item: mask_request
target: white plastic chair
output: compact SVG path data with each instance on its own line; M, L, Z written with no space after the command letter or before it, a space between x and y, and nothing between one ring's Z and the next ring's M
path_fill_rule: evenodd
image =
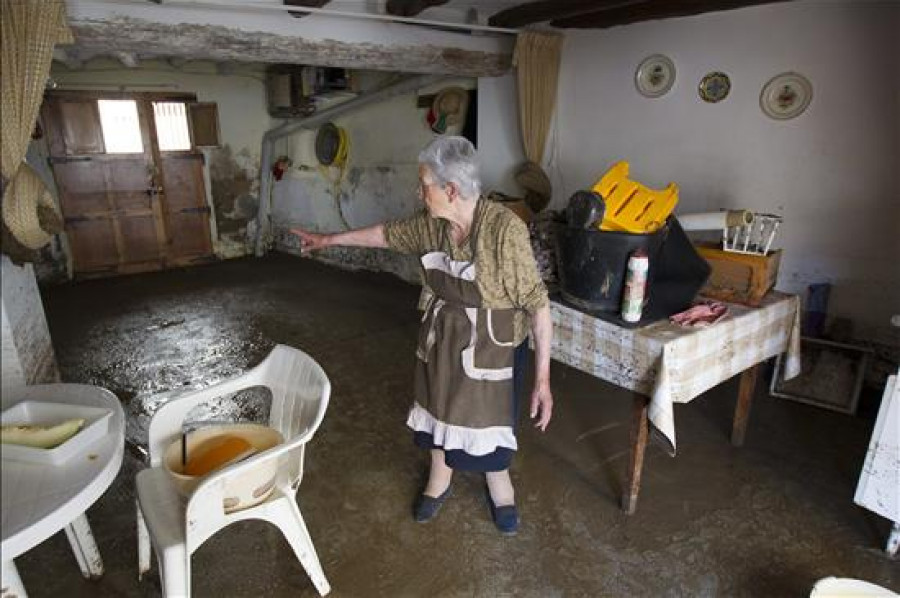
M319 593L323 596L331 591L294 496L302 479L305 445L313 436L322 421L330 396L331 385L323 369L303 351L279 344L262 363L248 372L208 388L178 396L161 406L151 419L149 430L149 450L151 467L137 474L137 509L139 578L149 570L151 541L157 558L163 595L170 598L190 596L191 554L217 531L235 522L248 519L266 520L280 528ZM185 417L197 404L255 386L267 386L272 396L269 426L281 432L285 439L284 443L216 472L201 482L186 502L178 494L162 463L166 448L180 437ZM231 513L225 513L223 502L226 481L273 459L279 459L274 491L262 504Z

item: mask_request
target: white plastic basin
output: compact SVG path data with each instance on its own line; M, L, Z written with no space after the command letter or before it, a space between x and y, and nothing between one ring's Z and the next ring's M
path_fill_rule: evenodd
M273 490L278 463L278 459L272 459L228 480L225 489L224 507L226 512L232 512L253 506L266 500ZM189 459L192 450L213 438L224 435L237 436L246 440L259 452L272 448L283 442L282 434L272 428L258 424L210 425L190 432L187 436L187 450ZM181 437L166 448L163 463L164 469L171 477L179 493L188 498L198 485L206 476L192 476L183 473Z

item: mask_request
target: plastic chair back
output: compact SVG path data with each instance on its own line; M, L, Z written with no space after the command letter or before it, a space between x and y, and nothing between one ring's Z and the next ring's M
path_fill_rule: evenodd
M188 413L199 404L255 386L262 386L268 388L272 396L269 425L281 432L286 441L305 431L314 431L321 422L330 396L330 382L321 367L303 351L283 345L277 345L262 363L249 371L206 388L190 392L176 391L158 396L163 403L152 417L148 432L148 445L151 467L161 466L166 448L182 434L182 426Z
M302 351L279 344L262 363L243 378L245 386L264 386L270 390L272 397L269 426L281 432L285 439L284 443L214 473L200 483L189 499L187 507L186 532L188 551L192 551L228 522L223 505L225 497L224 492L228 481L252 468L260 467L273 459L279 460L275 482L276 489L293 496L302 478L305 444L313 437L323 419L330 397L331 385L324 371L314 360Z
M160 397L164 403L152 417L149 428L149 445L151 468L138 474L138 557L140 574L149 570L151 540L159 562L164 596L190 596L191 554L211 536L230 524L240 520L255 519L268 521L280 529L320 594L324 596L330 589L296 501L296 492L302 477L305 444L313 437L322 421L330 399L331 385L324 371L311 357L299 350L278 344L261 364L247 372L205 389ZM185 418L197 405L254 387L266 387L271 395L269 426L279 431L284 439L283 443L214 472L203 479L188 498L186 506L178 497L167 475L161 472L163 456L167 447L181 436ZM271 493L261 503L226 513L225 495L234 478L249 473L256 468L265 468L267 477L273 468L276 472Z

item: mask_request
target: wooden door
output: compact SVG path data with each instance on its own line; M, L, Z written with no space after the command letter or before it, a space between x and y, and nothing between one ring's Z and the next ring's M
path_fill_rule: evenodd
M171 263L177 266L202 260L211 254L210 237L210 218L211 211L206 201L203 173L203 154L174 154L161 153L161 159L167 209L168 227L170 232L169 245Z
M57 183L76 276L86 276L147 271L209 259L212 253L208 210L203 180L202 155L191 150L161 151L157 134L153 97L146 94L110 98L95 94L63 92L47 95L43 109L44 128L48 135L50 157Z

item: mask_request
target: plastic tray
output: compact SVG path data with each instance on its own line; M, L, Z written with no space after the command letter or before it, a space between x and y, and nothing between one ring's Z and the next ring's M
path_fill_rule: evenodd
M4 411L0 417L3 425L17 424L24 425L54 425L70 419L79 418L85 419L82 429L64 443L51 449L45 449L9 444L2 444L2 459L50 465L61 465L107 434L112 411L104 408L37 401L23 401Z

